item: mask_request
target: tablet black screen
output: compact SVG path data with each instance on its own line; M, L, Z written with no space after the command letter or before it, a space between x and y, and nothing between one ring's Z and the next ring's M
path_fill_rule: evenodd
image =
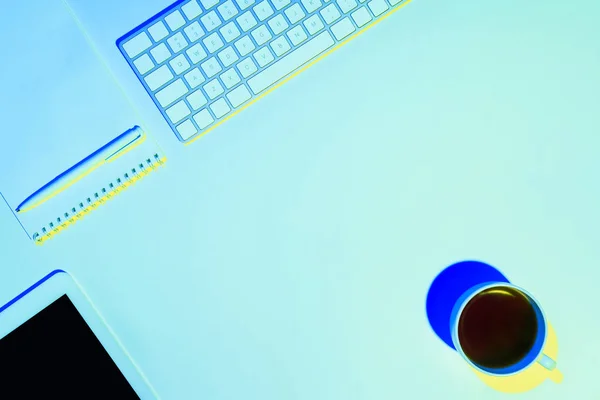
M64 295L0 340L0 398L7 399L139 399L135 392L85 321L67 296Z

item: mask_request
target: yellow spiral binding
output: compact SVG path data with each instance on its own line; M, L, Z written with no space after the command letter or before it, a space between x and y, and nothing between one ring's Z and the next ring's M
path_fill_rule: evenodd
M162 157L154 153L154 160L149 158L138 165L137 169L133 168L125 174L109 184L107 188L103 187L99 192L94 193L92 197L88 197L84 202L80 202L77 207L72 207L70 212L65 212L62 217L58 217L55 221L50 222L46 227L42 227L41 233L36 232L33 236L33 240L37 245L41 245L71 225L81 220L91 212L131 186L161 166L166 162L166 157Z

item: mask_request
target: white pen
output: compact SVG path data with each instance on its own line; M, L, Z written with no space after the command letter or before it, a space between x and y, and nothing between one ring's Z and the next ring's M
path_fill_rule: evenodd
M22 213L35 208L69 187L102 165L112 161L142 142L145 135L143 131L139 126L135 126L117 137L99 149L53 179L41 188L27 198L16 208L16 212Z

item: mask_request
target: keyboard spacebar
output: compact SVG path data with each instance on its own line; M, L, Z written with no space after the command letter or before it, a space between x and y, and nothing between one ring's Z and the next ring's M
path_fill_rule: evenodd
M327 30L320 34L284 57L247 81L254 94L258 94L273 84L298 68L333 45L334 41L331 35Z

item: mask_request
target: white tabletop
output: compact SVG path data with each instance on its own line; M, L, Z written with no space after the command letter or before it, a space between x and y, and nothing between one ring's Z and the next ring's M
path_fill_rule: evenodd
M598 185L600 114L599 3L591 0L502 2L417 0L192 145L183 148L169 130L159 129L153 135L168 152L168 165L40 248L31 244L8 209L0 206L0 304L9 299L54 268L65 268L76 276L164 399L482 399L500 399L506 396L485 386L430 329L425 314L425 298L430 282L443 267L463 259L482 259L537 296L556 331L559 342L558 362L566 380L559 386L549 382L524 395L523 399L588 399L597 393L600 321L596 316L600 222Z

